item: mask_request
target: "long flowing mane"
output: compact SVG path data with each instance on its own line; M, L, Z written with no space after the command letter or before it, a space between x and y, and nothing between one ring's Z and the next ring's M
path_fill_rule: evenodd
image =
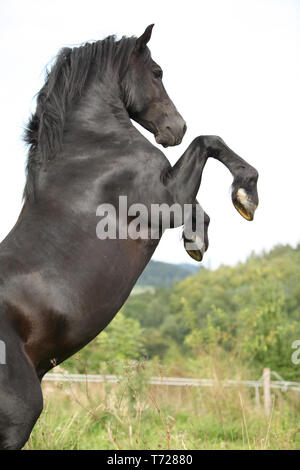
M46 77L44 85L37 95L37 104L35 113L31 117L25 131L24 139L29 146L26 170L26 181L24 192L24 199L34 199L35 185L35 177L40 167L46 168L49 163L58 155L61 149L66 115L72 104L82 94L92 69L100 79L103 72L111 65L110 69L117 67L119 71L124 71L127 67L128 61L136 41L136 37L125 37L117 41L115 36L110 36L103 40L85 44L79 47L69 48L64 48L59 52L51 69L46 71Z

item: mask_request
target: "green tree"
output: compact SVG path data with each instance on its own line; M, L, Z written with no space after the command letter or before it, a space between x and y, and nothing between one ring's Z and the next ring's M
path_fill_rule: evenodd
M69 370L81 373L99 373L112 370L116 371L125 363L129 361L136 360L145 355L144 340L144 332L137 320L130 318L126 318L121 310L103 332L102 332L88 345L78 353L73 356L63 364Z

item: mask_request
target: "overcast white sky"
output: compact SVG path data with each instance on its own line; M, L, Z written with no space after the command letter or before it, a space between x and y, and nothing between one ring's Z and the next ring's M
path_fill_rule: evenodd
M258 253L279 243L297 244L300 240L299 225L299 187L300 153L299 149L300 99L300 1L294 0L162 0L140 1L79 0L0 0L0 47L1 59L0 90L1 104L0 127L1 131L0 182L0 239L4 238L15 222L21 208L21 197L25 180L24 171L26 152L21 139L22 130L34 105L34 96L42 86L44 79L43 68L62 46L79 44L88 40L99 39L114 33L118 35L140 35L148 24L155 23L150 46L153 57L164 69L164 84L171 98L187 122L188 130L182 144L177 147L166 149L165 153L172 163L178 159L193 138L202 134L219 134L233 150L257 168L260 174L259 185L260 204L253 223L243 220L232 206L229 189L232 179L227 169L215 161L208 161L198 199L211 218L209 234L210 244L204 264L216 267L221 263L232 264L245 259L253 250ZM178 230L169 230L164 236L153 259L171 262L191 262L184 250ZM154 143L153 135L143 132Z

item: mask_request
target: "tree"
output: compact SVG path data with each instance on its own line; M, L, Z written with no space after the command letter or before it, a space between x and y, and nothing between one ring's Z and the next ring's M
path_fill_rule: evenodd
M116 371L125 363L131 360L137 360L145 354L143 343L144 332L137 320L130 318L126 318L121 310L106 329L99 334L91 343L64 363L64 367L69 370L81 373L99 373L107 371Z

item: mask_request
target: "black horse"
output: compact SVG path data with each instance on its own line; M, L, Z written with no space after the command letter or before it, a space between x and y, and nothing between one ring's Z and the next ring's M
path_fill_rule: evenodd
M6 364L0 364L0 449L22 449L42 410L43 402L40 381L45 373L86 345L110 322L127 298L158 244L159 239L130 238L100 239L96 236L96 210L100 203L111 203L117 207L119 194L127 196L128 204L141 203L148 207L154 204L192 204L192 219L200 208L196 199L204 166L210 156L226 165L233 175L232 198L234 205L245 218L251 220L258 201L256 186L258 176L257 171L228 148L220 137L212 136L198 136L172 168L162 152L148 141L132 124L132 119L154 134L157 142L165 147L180 144L187 126L167 94L162 83L162 69L152 59L147 45L153 28L151 24L138 39L133 37L117 40L113 37L71 49L66 47L59 54L37 98L37 108L29 123L26 136L29 147L24 204L16 224L0 246L0 338L6 344ZM197 246L188 253L200 261L208 244L207 236L208 216L204 215L202 233L187 235L183 229L184 242L194 241Z

